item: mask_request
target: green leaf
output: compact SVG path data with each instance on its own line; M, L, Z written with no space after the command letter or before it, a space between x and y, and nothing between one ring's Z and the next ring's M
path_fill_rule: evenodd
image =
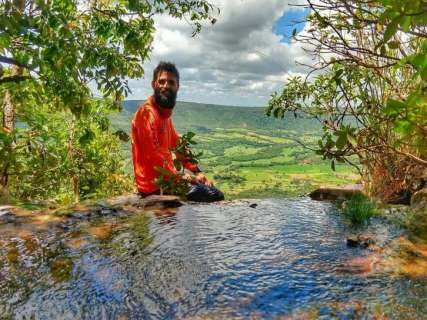
M338 138L336 142L336 145L337 149L342 150L345 146L347 143L347 132L345 131L339 131L338 134Z
M383 113L388 116L393 117L397 116L397 115L405 110L406 106L407 105L403 102L396 100L392 99L388 99L386 107L383 109Z
M405 120L400 120L396 122L394 129L395 132L403 135L407 135L411 133L413 131L413 127L412 123L407 120L403 119Z
M411 61L415 66L419 68L423 68L427 67L427 55L423 53L421 54L419 54L411 58Z
M191 140L195 135L195 133L190 131L186 133L185 136L187 140Z
M122 130L118 130L113 134L116 135L121 141L126 142L128 142L130 139L129 135L125 132Z
M8 34L4 33L0 33L0 52L4 51L2 50L9 47L10 45L10 36Z
M421 78L425 81L427 81L427 68L424 68L421 72Z
M383 42L386 43L390 40L397 31L398 27L402 17L400 16L396 17L388 24L384 33L384 37Z
M391 41L388 43L388 47L391 49L398 49L400 45L401 44L397 41Z
M412 17L410 16L404 16L401 21L400 24L404 32L409 32L412 20Z
M87 128L85 128L84 133L80 138L79 141L82 144L86 144L92 141L95 137L95 133L91 130Z

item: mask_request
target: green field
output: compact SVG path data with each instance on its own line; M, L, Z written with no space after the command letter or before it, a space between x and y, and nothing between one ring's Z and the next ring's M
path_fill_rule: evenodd
M203 153L200 164L206 173L226 195L227 199L240 198L256 198L294 196L304 194L319 186L332 186L343 185L356 182L359 178L354 169L346 165L336 165L336 171L332 171L329 162L323 160L311 151L303 147L295 141L297 139L307 145L315 147L320 133L317 124L312 120L287 117L283 120L270 119L265 116L261 108L230 107L198 104L180 102L174 113L174 123L180 133L191 131L195 132L197 144L195 148ZM121 113L112 117L113 126L128 131L132 115L135 110L136 104L132 103L127 105ZM128 171L132 173L132 165L130 159L130 145L126 144L122 149L128 161Z

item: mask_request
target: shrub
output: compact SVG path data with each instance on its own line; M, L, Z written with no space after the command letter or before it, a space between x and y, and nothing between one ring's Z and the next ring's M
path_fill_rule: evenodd
M349 219L351 223L356 224L363 224L368 223L370 219L376 212L376 206L374 202L373 202L365 196L360 194L358 194L351 197L343 206L343 212L345 216Z

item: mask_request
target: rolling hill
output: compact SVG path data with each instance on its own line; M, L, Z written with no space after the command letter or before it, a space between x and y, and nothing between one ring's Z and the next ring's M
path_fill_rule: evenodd
M289 115L285 117L285 121L282 119L276 119L266 116L264 108L256 107L241 107L194 103L190 102L177 102L173 115L174 124L178 131L183 132L191 130L199 133L208 132L217 128L227 129L234 128L263 129L273 129L288 130L307 133L308 132L312 133L321 129L315 120L307 119L294 119L293 115ZM141 102L140 100L125 100L123 106L123 112L118 116L120 122L129 121Z

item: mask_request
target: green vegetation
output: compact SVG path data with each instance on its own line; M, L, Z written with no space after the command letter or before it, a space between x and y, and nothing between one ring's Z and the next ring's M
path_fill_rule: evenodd
M358 225L368 223L371 217L376 214L376 207L375 203L365 196L361 194L353 195L350 200L344 202L343 212L345 216L349 219L351 223Z
M299 77L291 78L280 94L276 93L269 102L267 113L281 119L288 111L318 120L324 130L315 152L332 162L332 168L337 163L354 163L353 158L357 157L363 177L372 194L385 201L393 201L402 192L410 190L412 183L421 176L427 165L427 35L425 27L427 23L427 7L425 1L375 0L371 1L323 0L319 2L308 2L311 13L308 19L310 28L306 34L294 36L297 41L306 46L315 58L312 71L323 70L306 79Z
M120 109L122 101L129 91L127 79L144 76L143 62L149 57L154 31L154 19L156 15L166 14L174 17L187 19L193 27L193 35L199 32L203 21L216 22L211 17L214 8L206 1L171 1L161 0L150 3L142 1L101 1L53 0L49 1L27 0L0 0L0 98L1 103L0 114L2 122L0 128L0 199L30 200L51 199L60 202L78 201L82 198L108 196L132 189L132 179L124 173L125 161L122 156L120 141L129 138L121 131L113 131L109 126L108 115ZM88 83L96 86L103 99L95 99Z
M194 152L192 146L198 144L193 139L195 135L193 132L188 132L180 136L180 137L175 148L171 150L174 157L173 163L176 170L176 172L172 172L163 167L155 167L159 174L159 175L155 180L156 185L160 188L160 193L179 195L184 199L190 188L188 179L192 179L185 171L185 163L197 164L199 162L199 158L202 154L202 152Z

